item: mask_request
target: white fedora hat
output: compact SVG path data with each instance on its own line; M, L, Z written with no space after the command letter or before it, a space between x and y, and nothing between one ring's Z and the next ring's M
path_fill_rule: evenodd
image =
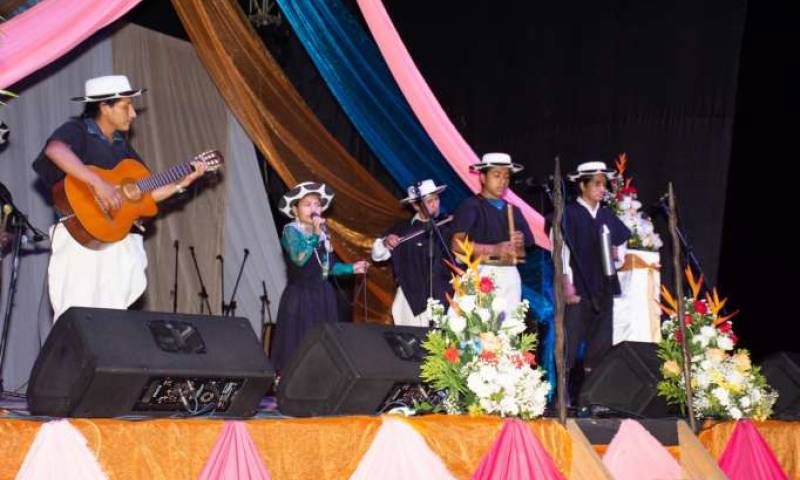
M420 182L410 185L407 189L407 197L401 200L401 203L408 203L419 200L419 198L423 198L428 195L440 193L446 189L446 185L437 186L433 180L429 179L425 179Z
M481 162L469 166L471 171L478 172L494 167L506 167L510 168L512 173L517 173L523 170L525 168L520 164L512 163L510 155L506 153L494 152L496 153L487 153L482 156Z
M90 79L85 82L85 92L84 96L75 97L71 100L85 103L105 101L120 98L132 97L141 95L147 89L133 89L126 75L109 75Z
M616 177L616 173L613 169L608 169L605 163L601 161L592 161L590 162L585 162L579 165L578 166L575 172L570 172L567 176L569 180L574 182L581 177L588 176L593 176L597 174L603 174L610 180Z
M320 207L323 212L329 208L334 197L334 193L326 184L319 182L306 181L299 184L283 195L279 202L278 209L284 214L290 218L294 218L291 208L293 204L309 194L317 194L320 198Z

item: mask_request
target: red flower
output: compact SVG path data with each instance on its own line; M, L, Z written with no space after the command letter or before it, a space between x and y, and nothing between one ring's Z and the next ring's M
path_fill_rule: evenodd
M676 329L674 335L675 340L680 343L682 340L681 331L680 329Z
M733 331L730 331L728 335L729 338L735 346L738 342L738 338Z
M702 315L704 315L708 313L708 309L707 305L703 302L699 300L695 300L693 305L696 312Z
M720 324L717 327L721 332L726 333L732 332L732 325L730 321L726 321Z
M685 314L684 319L684 323L686 326L690 326L692 323L692 319L691 315L687 314Z
M623 188L619 191L624 195L636 195L637 191L636 187L631 186L627 186Z
M494 352L493 352L485 350L481 352L480 356L481 360L492 363L497 361L497 358Z
M523 358L526 363L532 366L536 366L536 359L535 355L531 352L524 352L523 354Z
M491 292L494 287L493 283L489 277L481 277L479 284L479 290L483 293L487 293Z
M458 362L460 357L458 349L454 346L450 346L444 353L444 356L446 360L452 363L456 363Z

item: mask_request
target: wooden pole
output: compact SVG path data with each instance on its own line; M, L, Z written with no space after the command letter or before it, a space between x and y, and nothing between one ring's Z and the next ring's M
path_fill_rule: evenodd
M685 385L686 397L686 407L688 412L690 428L696 432L696 423L693 408L693 396L691 380L691 376L690 357L687 342L686 330L684 320L685 310L683 280L681 264L681 247L678 235L678 227L675 196L672 184L670 181L668 188L668 206L669 228L672 239L673 249L673 262L675 285L677 301L677 316L678 328L681 335L681 345L683 360L683 376Z
M562 182L560 168L560 160L556 156L554 175L554 190L553 201L554 205L552 257L554 268L554 314L555 336L555 359L557 374L557 400L559 420L562 424L566 425L566 377L564 348L564 313L565 307L563 277L563 237L561 228L564 211L564 194L562 190Z
M509 235L509 240L513 242L513 239L515 228L513 212L513 207L510 203L506 203L507 209L507 215ZM511 257L511 262L513 265L517 264L516 246L514 250Z

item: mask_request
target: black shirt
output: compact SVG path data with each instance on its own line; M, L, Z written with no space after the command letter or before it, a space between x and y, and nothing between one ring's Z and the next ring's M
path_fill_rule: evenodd
M570 203L565 206L564 218L565 234L568 238L573 248L573 253L570 257L570 265L573 270L573 281L577 295L584 295L587 287L594 296L601 296L607 293L620 294L620 286L616 274L611 277L607 277L603 270L600 235L603 225L607 226L610 232L612 245L619 246L625 243L631 237L631 232L623 222L607 207L600 206L594 219L586 208L577 203ZM581 280L575 266L579 260L579 270L585 279Z
M72 151L81 159L84 164L97 166L106 169L112 169L124 159L131 158L141 162L141 158L120 133L115 131L113 141L109 141L102 133L94 120L74 118L68 121L59 127L48 139L45 146L52 140L58 140L69 146ZM43 149L33 164L34 169L48 188L52 189L53 185L65 177L65 173L46 156Z
M430 291L429 278L429 233L423 233L415 238L405 241L392 250L391 260L395 277L403 292L415 316L421 314L427 307L427 299ZM440 242L434 237L433 280L433 297L446 304L445 294L452 291L449 283L450 277L450 271L443 261L446 255ZM390 234L394 234L401 237L427 228L427 222L417 221L404 221L397 224L387 231L384 238ZM448 228L449 224L438 227L445 242L449 242L450 233Z
M451 229L452 233L466 233L471 242L486 244L496 244L510 240L509 235L508 216L505 205L501 210L491 204L489 200L480 195L475 195L464 200L459 206L455 213L455 217ZM523 232L526 248L534 244L533 236L528 225L519 208L512 205L515 230Z

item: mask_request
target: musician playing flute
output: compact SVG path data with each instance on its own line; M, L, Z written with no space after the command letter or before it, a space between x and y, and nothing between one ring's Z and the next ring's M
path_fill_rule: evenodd
M456 211L452 227L453 235L450 247L455 251L460 251L458 241L468 237L475 246L475 254L484 258L480 268L480 275L492 277L495 288L495 298L501 299L497 309L508 313L521 299L521 278L516 265L525 258L525 248L533 245L534 241L530 229L519 208L505 201L503 197L509 187L511 176L523 170L523 165L512 163L510 155L503 153L488 153L483 155L481 161L470 166L470 171L480 174L481 192L464 200Z
M430 220L429 213L439 224L444 219L441 215L439 194L446 189L446 185L437 186L433 180L427 179L407 187L407 197L400 201L414 210L414 215L410 220L401 222L390 228L384 236L375 240L372 250L372 260L377 261L385 261L391 259L395 279L398 286L392 308L392 314L395 325L428 327L430 318L426 310L432 282L433 298L446 304L445 294L452 291L449 282L449 270L442 261L445 256L441 243L427 227ZM449 242L449 224L445 223L439 226L443 239ZM429 241L433 242L433 260L431 269L429 255ZM413 235L420 232L425 232L418 235Z
M126 135L136 115L131 98L141 95L146 89L134 89L125 75L111 75L89 79L86 83L84 95L71 100L85 104L83 113L60 126L49 138L33 166L45 186L50 189L68 174L89 185L97 201L110 216L123 205L124 197L120 189L105 180L86 166L91 165L107 169L115 168L123 159L133 159L141 162L141 158L128 142ZM107 244L101 249L89 249L77 242L59 221L51 230L51 254L48 270L49 293L55 320L71 306L125 309L138 299L145 290L147 259L141 234L131 233L119 241ZM194 171L188 175L153 191L152 196L157 203L184 189L205 172L207 166L202 162L192 162Z

